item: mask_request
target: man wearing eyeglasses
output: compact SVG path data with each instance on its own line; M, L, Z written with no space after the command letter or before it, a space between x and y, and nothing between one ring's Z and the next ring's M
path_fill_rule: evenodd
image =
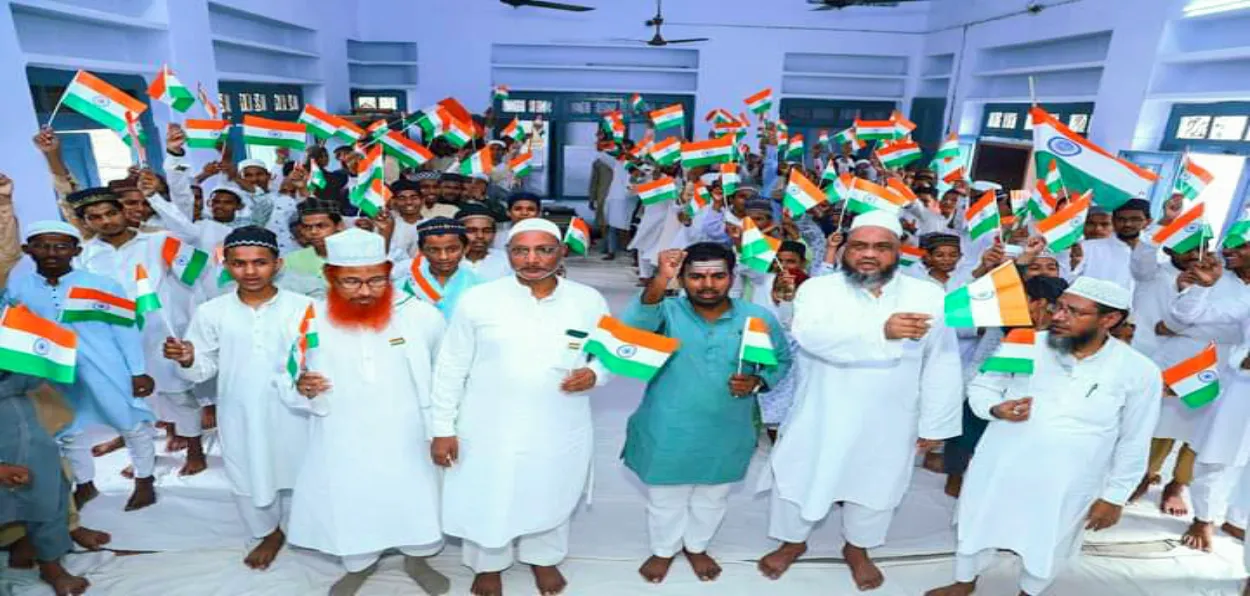
M443 317L431 304L395 293L383 236L354 228L327 237L325 276L329 285L325 302L317 305L310 331L316 329L318 341L309 341L303 367L292 389L288 378L281 398L290 406L310 414L308 448L295 485L288 536L290 543L337 556L347 572L329 591L332 596L354 595L374 571L383 552L393 548L404 554L404 570L428 594L446 594L450 586L446 577L433 570L425 560L442 549L437 471L428 457L430 385L435 349L444 330Z
M1049 332L1038 332L1031 350L1032 373L983 372L968 385L968 406L989 424L967 471L957 513L958 537L954 584L928 592L925 596L967 596L975 591L977 576L995 560L998 550L1010 550L1022 558L1021 594L1035 596L1043 592L1080 550L1084 530L1101 530L1114 526L1146 466L1151 436L1159 417L1163 375L1148 357L1109 335L1126 318L1132 298L1128 290L1114 282L1086 277L1078 278L1055 303Z
M567 554L569 519L587 486L594 446L590 405L586 392L607 382L608 375L597 361L588 363L582 353L582 340L610 310L597 289L557 276L564 254L559 227L546 219L532 218L517 222L509 232L507 250L514 275L479 285L464 293L451 319L437 359L433 390L433 464L446 467L443 520L445 533L463 538L463 563L476 573L470 592L478 596L502 595L501 573L516 559L531 566L540 595L559 594L567 583L557 567Z

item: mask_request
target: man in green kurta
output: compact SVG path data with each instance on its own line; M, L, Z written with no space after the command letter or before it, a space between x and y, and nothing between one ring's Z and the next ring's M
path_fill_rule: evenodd
M722 570L705 551L725 515L731 485L744 478L758 439L755 393L770 387L784 376L792 363L783 330L771 313L758 305L728 297L734 274L735 256L729 248L715 243L697 243L685 249L660 252L657 271L639 299L630 304L623 316L625 324L681 340L681 347L649 383L641 405L629 419L623 460L648 487L648 524L652 554L639 571L651 583L662 582L677 552L682 550L698 577L706 582L716 579ZM765 322L778 365L765 367L739 362L743 337L750 317ZM684 290L684 296L665 298L666 287L676 276Z

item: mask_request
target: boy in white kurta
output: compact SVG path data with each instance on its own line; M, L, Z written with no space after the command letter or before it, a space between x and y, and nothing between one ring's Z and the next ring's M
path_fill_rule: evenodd
M1002 549L1015 551L1024 561L1020 587L1023 594L1037 596L1079 551L1084 529L1103 530L1118 522L1122 509L1146 467L1149 442L1160 412L1161 372L1148 358L1108 334L1124 318L1130 305L1129 291L1112 281L1078 278L1056 303L1049 333L1038 333L1033 350L1033 375L983 372L968 386L968 404L975 414L990 421L966 474L957 514L958 532L955 584L930 591L926 596L966 596L974 592L977 577Z
M251 538L259 542L243 560L252 569L267 569L286 540L281 527L289 515L291 491L306 448L308 429L307 415L289 410L278 398L280 387L291 384L285 366L291 344L312 301L305 296L277 288L272 283L281 265L277 236L263 227L249 226L232 231L223 241L225 264L238 285L237 290L204 303L196 310L183 340L167 338L163 356L181 365L176 372L189 382L202 383L217 377L218 431L224 465L240 516Z
M556 276L564 254L559 227L543 218L521 220L509 231L508 252L515 275L477 286L466 292L452 318L437 359L433 396L433 460L446 468L442 519L447 534L463 538L463 562L476 573L471 592L478 596L502 595L500 573L514 563L513 542L521 562L531 565L540 594L558 594L566 585L557 567L567 553L569 520L587 485L594 446L590 402L583 393L607 382L608 375L597 361L585 365L577 335L589 333L609 311L606 301L596 289Z
M290 539L293 544L338 556L348 573L329 590L332 596L354 595L376 568L377 562L386 549L396 548L405 556L404 570L428 594L445 594L451 586L446 577L431 569L425 559L442 549L438 471L428 457L428 412L432 363L444 328L442 316L429 304L404 296L396 298L382 236L354 228L327 237L327 302L315 305L316 346L308 349L306 368L291 391L283 392L283 399L293 408L311 413L308 449L296 483L291 512Z

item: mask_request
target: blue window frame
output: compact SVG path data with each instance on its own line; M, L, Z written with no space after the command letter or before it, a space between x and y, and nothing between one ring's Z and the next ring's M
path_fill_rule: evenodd
M984 106L980 136L984 136L1032 140L1032 127L1029 115L1030 103L989 103ZM1089 124L1094 108L1094 102L1082 103L1041 103L1042 107L1075 132L1088 137Z
M1215 103L1190 103L1176 104L1172 107L1163 141L1160 146L1161 151L1224 153L1250 156L1250 102L1219 102Z

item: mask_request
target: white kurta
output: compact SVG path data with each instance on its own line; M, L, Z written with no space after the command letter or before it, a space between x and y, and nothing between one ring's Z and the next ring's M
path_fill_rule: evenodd
M1170 315L1171 305L1177 294L1176 278L1182 273L1165 258L1161 260L1159 248L1143 238L1133 250L1130 263L1132 275L1136 282L1132 311L1137 330L1131 345L1163 369L1197 353L1207 343L1193 338L1160 336L1155 333L1155 326L1161 321L1175 332L1183 326ZM1164 400L1158 426L1153 435L1158 438L1171 438L1189 443L1202 423L1207 408L1191 409L1174 399ZM1189 350L1187 355L1177 356Z
M459 461L445 473L443 522L445 533L471 541L483 548L500 548L518 536L551 530L567 521L586 487L594 449L590 403L585 394L566 394L559 387L572 366L577 368L577 347L571 348L566 330L590 332L609 311L605 299L593 288L562 278L552 296L539 300L513 276L476 286L464 294L453 316L437 359L433 396L433 435L458 437ZM609 375L594 361L598 387L606 383Z
M1134 290L1135 282L1130 270L1130 260L1133 249L1130 245L1115 237L1082 240L1083 258L1074 272L1077 276L1086 276L1115 282L1131 292Z
M177 369L179 375L191 382L201 383L217 377L217 419L225 471L236 495L249 496L256 507L265 507L272 503L279 490L292 489L306 450L309 417L285 406L279 394L292 384L285 367L289 349L296 339L299 325L312 299L281 289L271 300L255 308L244 304L234 292L206 302L197 309L184 338L194 345L195 359L191 367Z
M624 163L610 156L601 153L600 158L610 164L614 173L605 198L604 212L608 225L619 230L628 230L631 226L637 198L629 189L630 177L624 167Z
M980 374L968 387L969 406L978 416L991 420L966 473L958 508L958 553L969 555L991 547L1019 553L1029 574L1042 578L1052 577L1057 560L1077 553L1088 509L1097 498L1122 506L1145 473L1150 441L1159 412L1162 373L1149 359L1111 337L1101 350L1082 361L1046 347L1045 333L1038 335L1034 375ZM1002 400L1033 396L1030 420L1018 423L994 420L988 411Z
M852 286L841 273L810 279L801 286L795 299L792 335L799 347L796 360L799 372L795 403L769 460L779 497L799 505L804 520L821 520L835 501L849 501L876 510L891 510L899 504L912 475L916 438L944 439L960 435L963 397L959 354L954 331L943 322L943 291L931 282L900 275L884 286L880 298ZM899 311L933 315L931 330L920 340L886 340L883 329L888 318Z
M391 216L394 222L394 227L389 244L389 257L394 262L412 259L419 249L419 235L416 227L422 220L410 223L406 221L396 213L392 213Z
M513 275L505 248L501 249L491 248L483 259L476 262L470 261L467 257L461 260L460 266L472 272L481 283L494 280Z
M317 304L320 346L309 354L309 368L327 376L334 388L310 401L290 388L282 394L290 407L312 412L308 449L295 486L288 534L292 544L339 556L364 554L402 546L429 545L440 541L438 472L430 458L427 420L432 362L444 327L442 315L433 307L416 299L407 299L396 305L390 325L381 332L350 330L334 326L327 320L324 304Z
M1201 327L1219 327L1226 331L1233 330L1241 337L1237 345L1221 346L1219 375L1221 394L1216 402L1203 408L1210 411L1195 434L1192 446L1197 453L1197 461L1206 464L1243 466L1250 462L1250 371L1240 367L1250 351L1250 287L1228 272L1211 289L1194 287L1178 295L1171 313L1180 322Z

